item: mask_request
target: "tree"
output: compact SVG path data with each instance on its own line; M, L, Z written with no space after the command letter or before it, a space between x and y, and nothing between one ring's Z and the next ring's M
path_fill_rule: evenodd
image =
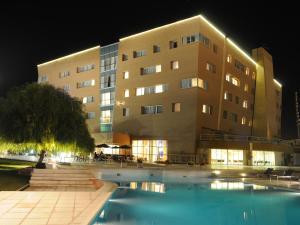
M34 83L25 85L20 87L14 88L8 92L6 98L0 98L0 148L7 150L20 151L30 148L40 151L40 157L38 163L42 162L46 151L50 152L54 152L62 150L76 152L89 152L93 150L94 146L94 142L89 133L85 121L86 114L83 111L81 102L77 99L70 96L62 90L47 84L40 84Z

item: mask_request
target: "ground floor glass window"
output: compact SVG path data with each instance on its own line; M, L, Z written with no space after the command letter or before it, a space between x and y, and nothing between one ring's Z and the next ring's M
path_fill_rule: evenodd
M211 149L211 164L228 165L243 165L243 150L224 149Z
M275 165L275 152L269 151L252 151L252 164L257 166L274 165Z
M158 161L163 161L167 160L167 141L165 140L133 140L132 145L132 154L137 158L141 158L145 161L153 162Z

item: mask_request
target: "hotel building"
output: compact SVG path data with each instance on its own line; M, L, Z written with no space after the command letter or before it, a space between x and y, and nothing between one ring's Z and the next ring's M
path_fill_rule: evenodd
M183 162L195 160L199 163L206 163L228 165L282 165L285 152L290 150L280 142L281 124L281 84L274 79L272 56L263 48L252 49L252 57L246 53L205 18L200 15L119 39L119 42L106 46L99 46L66 56L38 65L38 82L42 83L46 82L62 89L81 100L87 113L87 124L96 144L106 143L115 145L132 144L132 154L151 162L160 161Z

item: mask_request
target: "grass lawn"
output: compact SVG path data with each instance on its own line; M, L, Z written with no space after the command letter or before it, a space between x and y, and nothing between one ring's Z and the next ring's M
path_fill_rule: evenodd
M26 167L35 165L35 163L31 162L16 160L4 159L0 159L0 191L13 191L18 189L28 183L30 177L25 175L20 175L18 174L18 170Z

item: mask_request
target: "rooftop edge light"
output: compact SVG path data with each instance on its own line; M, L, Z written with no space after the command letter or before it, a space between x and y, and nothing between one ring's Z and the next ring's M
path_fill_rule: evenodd
M231 40L232 39L227 38L226 39L229 43L230 44L234 47L243 55L253 63L253 64L257 66L257 63L244 51L236 44Z
M281 89L282 85L282 84L275 79L273 79L274 83L277 84Z
M97 47L94 47L84 50L78 52L65 56L49 61L48 61L44 63L36 65L38 66L38 67L47 65L48 64L62 60L64 60L64 59L79 55L85 53L89 51L95 50L96 49L101 47L99 46L95 46Z
M191 17L186 19L180 20L176 22L165 25L155 28L142 32L119 39L121 41L139 36L155 31L168 27L195 19L199 18L203 21L212 29L217 33L223 38L224 38L234 47L244 56L249 60L256 66L257 66L257 63L243 50L236 44L231 40L228 38L226 38L226 35L222 32L208 20L202 15L196 15L198 16Z

